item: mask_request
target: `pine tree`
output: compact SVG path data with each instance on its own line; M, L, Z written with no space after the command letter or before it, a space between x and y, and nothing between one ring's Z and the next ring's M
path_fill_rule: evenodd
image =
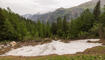
M63 37L67 38L65 37L67 37L68 25L67 21L66 16L64 16L63 23Z
M97 2L96 8L95 6L94 10L94 14L93 12L94 16L95 21L96 19L96 24L98 24L98 25L97 28L98 26L98 31L100 39L104 38L103 37L103 29L102 24L99 17L101 13L100 8L100 0Z
M54 21L51 26L51 31L52 35L56 35L57 33L57 25Z
M63 18L59 17L57 19L57 34L60 38L62 36L63 30L62 32L63 28L62 19Z
M100 0L97 2L97 3L96 7L95 7L93 12L95 20L98 21L99 20L100 12L101 14L100 7Z

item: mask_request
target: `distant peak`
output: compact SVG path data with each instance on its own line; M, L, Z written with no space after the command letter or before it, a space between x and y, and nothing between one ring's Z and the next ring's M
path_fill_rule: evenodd
M98 0L91 0L94 2L100 1ZM99 0L102 1L104 0Z
M64 8L62 7L60 8L56 9L58 10L64 10Z

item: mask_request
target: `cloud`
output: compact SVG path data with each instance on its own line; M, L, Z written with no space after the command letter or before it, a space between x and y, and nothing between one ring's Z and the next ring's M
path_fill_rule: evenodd
M8 7L12 8L10 9L16 13L18 13L22 15L23 14L34 14L39 12L42 13L47 13L45 12L53 11L58 8L62 7L67 8L75 6L85 2L89 1L91 0L0 0L0 7L4 8Z
M57 4L59 3L58 0L36 0L33 2L39 3L39 5L47 5L45 6Z

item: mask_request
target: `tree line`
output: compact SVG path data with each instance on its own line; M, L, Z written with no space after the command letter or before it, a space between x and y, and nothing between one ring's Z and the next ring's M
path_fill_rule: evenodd
M39 20L37 22L31 21L33 20L26 19L13 12L8 8L7 9L7 10L0 8L0 41L13 41L11 40L19 41L36 40L36 41L41 39L44 38L50 38L55 39L53 38L68 39L76 39L93 38L99 38L104 39L105 33L105 7L103 8L103 12L101 12L100 7L100 2L99 0L96 6L93 11L92 13L89 9L84 10L84 11L78 18L70 20L71 21L67 21L66 16L62 17L58 17L56 22L51 22L53 23L46 22L46 23Z

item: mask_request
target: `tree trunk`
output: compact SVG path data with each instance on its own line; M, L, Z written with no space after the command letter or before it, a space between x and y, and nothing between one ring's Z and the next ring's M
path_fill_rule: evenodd
M105 39L104 28L101 23L100 25L99 23L99 35L100 39L103 39L101 40Z

